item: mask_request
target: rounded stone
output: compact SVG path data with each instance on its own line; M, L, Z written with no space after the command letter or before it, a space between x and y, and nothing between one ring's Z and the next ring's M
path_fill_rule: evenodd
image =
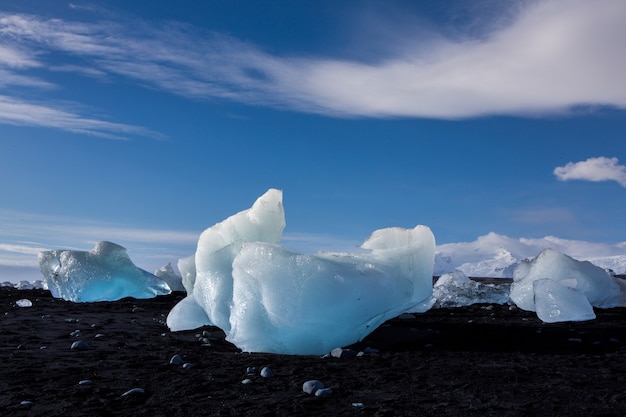
M273 371L268 367L263 367L260 372L260 375L265 378L269 378L274 376Z
M177 354L173 355L175 356L172 356L169 362L170 364L178 366L185 364L181 356Z
M304 383L302 387L303 392L304 392L311 395L317 393L315 392L321 389L324 389L324 385L321 381L317 380L309 380Z
M143 395L145 394L145 390L142 388L134 388L132 389L131 389L122 394L122 397L131 396Z
M315 391L315 396L318 397L324 397L328 396L332 394L332 389L330 388L323 388Z
M71 350L81 351L88 350L89 348L88 344L86 342L82 341L77 341L71 344Z

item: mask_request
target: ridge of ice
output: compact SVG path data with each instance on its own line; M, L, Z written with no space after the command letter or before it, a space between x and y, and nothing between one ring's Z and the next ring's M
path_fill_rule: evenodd
M306 255L293 252L278 244L285 224L281 190L270 189L247 210L242 211L207 229L200 236L192 267L191 257L181 261L178 266L189 295L168 314L167 323L171 330L181 330L204 324L213 324L225 331L228 340L244 351L292 354L324 354L336 347L357 342L385 321L428 299L432 291L432 275L435 243L433 234L427 226L418 226L413 229L392 228L377 230L361 246L370 252L357 254L329 253Z

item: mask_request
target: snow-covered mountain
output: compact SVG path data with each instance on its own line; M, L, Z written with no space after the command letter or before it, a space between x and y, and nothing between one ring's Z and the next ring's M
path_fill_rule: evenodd
M467 276L478 277L501 277L510 278L517 263L522 260L536 257L544 248L552 248L576 259L589 261L602 268L609 268L617 274L626 274L626 242L615 244L595 243L591 242L563 239L551 236L538 239L513 238L492 232L471 242L452 243L439 245L436 249L434 275L440 275L458 269L464 272Z

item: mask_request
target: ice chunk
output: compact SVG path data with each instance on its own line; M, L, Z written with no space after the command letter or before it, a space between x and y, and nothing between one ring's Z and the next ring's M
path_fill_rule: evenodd
M34 289L34 287L32 283L28 281L24 280L20 280L15 286L16 289L21 290L30 290Z
M40 289L47 290L47 285L44 281L40 280L36 280L32 282L33 289Z
M509 285L503 283L498 285L492 284L485 284L470 280L461 270L456 270L450 273L442 275L433 286L433 298L435 298L434 307L439 308L461 307L479 303L500 304L505 304L510 301L509 294Z
M90 251L57 250L40 252L38 258L41 271L53 296L76 302L113 301L126 297L143 298L149 298L170 293L170 289L166 282L155 276L135 266L128 256L126 249L114 243L104 241L99 243Z
M207 229L200 235L195 256L196 276L193 292L195 298L199 305L203 308L214 324L226 332L230 329L230 313L233 290L232 265L234 259L244 241L256 241L272 243L278 243L285 225L285 220L282 202L282 191L274 189L270 189L255 201L251 208L240 212Z
M33 305L32 301L28 299L20 299L16 301L16 305L19 307L32 307Z
M535 311L535 292L533 286L533 281L545 278L559 282L563 285L576 289L585 295L592 307L609 308L619 305L620 301L620 291L619 287L607 271L594 265L587 261L579 261L552 249L545 249L534 259L521 262L514 272L514 281L511 287L510 297L517 306L527 311Z
M545 322L550 323L569 321L582 321L595 319L595 314L592 306L586 296L580 291L574 288L569 287L551 279L538 279L533 282L533 290L535 298L535 306L538 318Z
M182 277L175 273L171 264L171 262L163 266L156 271L155 271L154 275L166 282L172 291L185 291L185 287L183 286Z
M195 257L195 283L191 279L193 292L170 312L167 322L172 330L184 330L208 321L226 331L227 339L245 351L297 354L324 354L338 346L343 346L360 340L387 319L394 317L429 298L432 292L432 277L435 243L431 230L423 225L412 229L391 228L375 231L362 247L370 252L355 254L324 253L313 256L295 253L277 244L285 225L281 191L269 190L248 210L241 212L206 230L200 237ZM181 271L192 271L187 258Z
M192 255L185 258L182 258L178 260L177 266L182 278L182 283L184 287L188 294L192 294L196 276L195 259L195 255Z
M344 346L359 341L387 320L397 316L430 296L432 289L432 268L434 257L434 244L428 228L420 227L412 230L404 230L405 234L426 236L427 242L414 241L399 247L387 247L365 255L310 256L292 252L278 245L256 242L246 242L234 260L232 277L234 281L233 302L230 319L231 329L226 339L245 351L282 353L287 354L323 354L338 346ZM422 264L432 265L425 269Z
M197 303L192 295L188 295L171 309L167 317L166 322L171 331L179 331L193 329L206 325L211 325L213 324L201 306L197 304Z
M277 244L285 226L284 211L282 205L282 191L271 188L248 209L240 212L205 230L200 236L195 254L179 260L178 265L188 297L176 306L168 316L167 322L170 329L182 330L196 328L204 324L214 324L227 332L230 328L230 306L233 288L232 275L232 263L243 241L265 241Z
M626 279L625 279L618 277L612 275L612 277L615 283L616 283L620 290L620 300L618 306L621 307L626 307Z

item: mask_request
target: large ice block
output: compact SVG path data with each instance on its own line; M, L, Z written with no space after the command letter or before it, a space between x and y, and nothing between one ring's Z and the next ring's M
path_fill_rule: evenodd
M269 190L249 208L202 232L194 258L195 280L192 293L172 310L168 318L168 324L172 330L180 330L196 324L210 322L226 331L227 339L245 351L293 354L323 354L335 348L357 342L386 320L398 315L429 298L432 292L432 277L435 243L433 234L427 226L418 226L413 229L392 228L376 230L362 246L366 251L357 254L321 253L313 256L292 252L278 244L285 223L281 191ZM183 271L192 271L187 258L183 263Z

